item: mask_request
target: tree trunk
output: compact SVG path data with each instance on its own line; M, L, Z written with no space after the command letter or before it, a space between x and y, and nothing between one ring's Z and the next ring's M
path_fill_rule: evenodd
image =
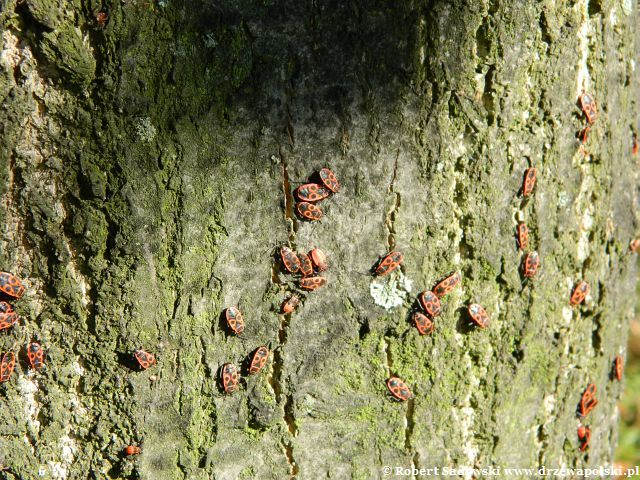
M638 268L627 248L637 226L638 179L631 141L638 124L638 11L633 1L579 0L572 5L547 1L281 1L125 0L104 4L96 0L3 0L0 93L2 99L1 268L23 277L28 291L15 305L22 321L0 337L1 350L21 352L15 374L2 388L0 456L7 478L83 479L90 478L200 479L273 478L378 478L385 467L592 467L611 463L616 439L616 404L623 386L610 378L613 357L624 351ZM280 303L298 284L275 263L275 246L284 244L304 252L317 245L329 255L328 286L307 294L293 315L280 315ZM342 183L341 191L319 204L326 215L316 223L296 217L292 190L326 165ZM416 296L452 271L461 272L462 285L444 298L434 334L421 337L409 320ZM238 392L223 394L217 374L224 363L240 364L262 344L272 345L268 367L258 375L242 376ZM531 249L540 252L541 268L534 278L525 281L514 235L518 220L529 224ZM577 101L583 90L593 94L600 112L583 146L576 136L587 124ZM402 269L380 279L370 275L377 258L392 249L404 252ZM33 374L24 358L26 344L37 337L47 352L46 370ZM228 333L221 312L237 304L245 316L246 330L239 338ZM391 374L405 379L416 398L394 403L384 383ZM580 423L575 411L589 382L597 384L599 405ZM488 329L471 327L465 305L482 303L491 317ZM158 364L144 371L133 369L132 352L139 347L157 354ZM571 309L568 296L581 278L592 288L585 304ZM537 184L530 198L519 195L525 168L537 168ZM581 423L592 428L590 449L582 453L576 431ZM124 455L126 445L141 445L142 455Z

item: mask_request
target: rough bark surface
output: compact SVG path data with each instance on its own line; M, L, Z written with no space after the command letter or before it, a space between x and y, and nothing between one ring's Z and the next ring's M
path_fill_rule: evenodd
M29 289L16 306L22 317L20 325L0 335L0 348L22 352L14 377L1 387L0 463L10 467L6 478L82 479L87 478L201 479L272 478L378 478L382 466L591 466L611 463L616 434L616 402L623 386L610 380L611 362L624 348L638 270L627 248L637 229L638 177L630 142L638 124L638 10L632 0L526 1L188 1L2 0L2 49L0 53L2 233L0 267L24 277ZM329 255L328 286L307 296L293 316L281 316L277 309L293 281L274 266L273 246L289 242L301 252L318 245ZM302 222L293 215L291 189L325 165L331 167L343 184L343 190L322 204L326 215L319 223ZM417 294L453 270L462 272L462 287L447 297L433 336L421 337L407 319ZM251 350L269 342L274 352L263 374L243 378L239 392L224 396L216 380L223 362L241 363ZM526 219L543 266L537 278L523 282L514 235L517 219ZM596 382L600 404L587 418L593 432L589 453L578 451L576 407L588 382ZM601 112L583 149L575 137L585 124L576 101L584 89L594 94ZM403 271L380 281L368 273L378 257L393 248L405 252ZM30 373L23 356L26 342L37 336L47 351L47 371ZM240 338L226 334L220 312L236 303L244 313L247 329ZM384 382L391 373L404 378L416 396L404 404L390 401ZM492 318L489 329L470 328L463 306L472 301L483 304ZM131 369L131 352L140 346L157 354L158 365L142 373ZM583 277L592 287L585 306L571 309L567 303L572 286ZM535 194L526 202L518 195L525 167L539 169ZM126 458L121 451L127 444L142 445L141 456ZM401 307L384 309L373 299L402 300ZM100 11L108 12L106 26L95 20Z

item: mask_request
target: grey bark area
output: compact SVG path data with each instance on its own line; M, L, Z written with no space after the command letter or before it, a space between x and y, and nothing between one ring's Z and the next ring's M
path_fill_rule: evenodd
M624 385L610 378L613 357L624 352L628 321L633 312L637 265L627 246L637 232L638 170L631 143L638 124L638 14L636 1L579 0L571 5L547 1L191 1L2 0L1 123L1 268L23 277L28 291L15 305L21 324L0 335L1 350L20 352L14 377L1 386L0 457L6 478L85 479L379 478L383 467L591 467L610 464L616 442L617 402ZM304 252L316 245L329 255L328 286L306 295L294 315L279 315L280 303L297 285L275 262L275 247L284 243ZM325 215L319 223L302 221L294 215L292 189L328 165L342 182L342 191L321 203ZM454 270L462 274L462 285L446 297L433 335L421 337L409 320L417 295ZM241 364L252 350L265 343L272 346L268 367L257 376L242 376L238 392L225 396L216 377L222 363ZM531 247L541 254L538 276L524 282L514 236L518 219L528 222ZM577 406L588 383L597 384L599 405L583 422L593 430L589 451L579 452ZM577 102L583 90L594 94L600 113L584 146L575 137L587 125ZM394 248L406 255L401 269L380 280L369 272L379 256ZM31 372L24 357L26 343L37 337L47 352L45 371ZM239 337L227 334L221 313L234 304L243 311L247 330ZM406 402L392 402L384 382L392 373L405 380L416 397ZM489 328L472 328L464 305L480 302L491 316ZM159 363L144 372L132 369L132 352L139 347L156 354ZM584 306L569 308L570 289L582 278L592 287ZM537 186L528 200L519 195L525 168L538 168ZM142 455L124 456L126 445L141 445ZM104 26L96 19L102 11L109 15ZM400 303L386 309L375 302Z

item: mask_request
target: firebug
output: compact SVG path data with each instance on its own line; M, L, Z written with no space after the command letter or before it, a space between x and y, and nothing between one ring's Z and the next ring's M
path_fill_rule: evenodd
M9 380L14 370L16 362L15 356L13 352L9 351L3 355L2 359L0 363L0 383L5 382Z
M489 319L488 315L482 306L478 304L471 304L468 308L469 314L474 323L475 323L481 328L486 328L489 324Z
M434 331L435 327L434 322L430 318L423 314L419 312L414 312L413 317L414 324L421 335L430 334Z
M309 291L315 290L327 284L326 278L318 276L313 277L307 277L300 279L299 284L300 288L307 290L311 290Z
M387 380L386 384L389 391L393 397L399 401L405 401L414 397L411 391L404 381L397 377L393 376Z
M623 377L623 373L624 363L623 356L619 355L615 357L614 362L614 377L619 381L621 381Z
M581 398L579 407L578 412L579 416L584 417L592 410L598 405L598 401L595 396L597 389L595 384L589 384L585 390Z
M293 274L299 273L300 265L300 261L297 255L289 248L283 245L280 250L281 259L286 270Z
M12 297L16 298L20 298L24 293L25 288L19 278L12 274L7 272L0 272L0 291Z
M529 231L527 226L524 222L517 225L517 240L519 249L524 250L528 247L529 241Z
M396 251L392 251L380 259L375 268L376 275L381 276L385 276L398 267L403 261L404 257L403 253Z
M221 373L222 384L224 391L228 394L232 393L237 390L239 381L239 375L236 367L233 364L227 363L222 366Z
M141 349L134 350L134 356L141 368L145 370L152 366L156 364L156 359L154 355Z
M629 247L630 251L634 253L637 252L640 247L640 238L636 239L634 239L630 241Z
M312 262L318 272L321 272L327 270L328 266L326 254L318 248L313 248L308 254L308 255Z
M268 359L269 351L268 347L264 345L256 349L251 358L249 370L249 374L256 374L260 372L265 366Z
M447 277L441 281L434 287L433 292L438 298L442 298L453 290L461 281L461 277L459 273L455 272Z
M44 364L44 351L41 346L38 342L32 341L27 348L27 355L31 368L35 370L39 370L43 368Z
M581 107L583 112L586 117L589 124L593 124L596 120L598 115L596 102L590 94L584 92L580 97L580 101Z
M285 300L282 305L281 308L281 312L284 314L289 314L293 312L298 305L300 301L299 297L295 295L292 295L292 296Z
M536 178L537 172L536 168L529 168L525 170L523 183L522 190L523 197L528 197L532 193L536 183Z
M570 306L576 306L584 301L589 291L589 286L587 282L583 280L578 283L575 287L571 295L570 300Z
M136 455L141 454L142 451L140 447L138 446L130 445L126 447L124 451L126 455Z
M591 436L591 431L588 427L582 426L580 426L577 431L578 438L582 441L582 443L580 447L580 451L584 451L588 449Z
M325 187L332 191L332 192L337 193L340 189L340 184L337 179L335 175L329 168L324 168L319 171L319 175L321 180Z
M317 184L310 183L299 186L295 191L296 196L300 201L307 202L316 202L322 200L326 198L330 195L331 191Z
M531 251L525 256L523 264L523 268L524 276L528 278L531 278L535 276L537 272L540 265L540 261L538 253L535 251Z
M236 335L240 335L244 331L245 327L243 317L240 311L237 307L232 306L226 309L225 314L226 321L229 327Z
M322 209L314 204L307 202L299 202L296 206L298 215L308 220L312 221L316 221L320 219L323 215Z
M418 299L421 306L426 313L433 318L441 314L441 303L438 297L431 291L424 291L419 295Z
M304 277L309 276L313 274L313 265L311 260L307 254L303 253L298 253L297 255L300 261L300 272Z

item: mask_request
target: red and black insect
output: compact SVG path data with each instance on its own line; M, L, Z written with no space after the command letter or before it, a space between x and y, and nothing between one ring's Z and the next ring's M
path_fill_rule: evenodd
M318 248L313 248L308 254L308 255L316 269L319 272L325 271L328 267L327 258L324 252Z
M286 270L293 274L299 273L300 265L300 261L297 255L289 248L283 245L280 250L281 259Z
M588 427L582 426L580 426L577 430L577 435L578 437L581 441L580 451L584 451L588 449L591 436L591 431Z
M589 384L585 390L581 398L579 407L578 412L579 416L584 417L592 410L597 406L598 400L594 397L597 391L597 387L593 384Z
M393 251L381 258L375 267L375 271L376 275L381 276L385 276L397 268L403 261L404 257L403 253L397 251Z
M529 231L527 226L524 222L517 225L517 241L519 249L524 250L528 247L529 241Z
M461 280L461 275L457 272L453 273L441 281L434 287L433 291L435 295L439 298L443 297L449 293L459 284Z
M128 456L141 454L142 450L139 446L129 445L124 449L124 453Z
M232 393L237 390L239 382L239 375L236 367L233 364L227 363L222 366L221 372L221 376L222 384L224 391L228 394Z
M634 132L632 140L632 153L635 157L638 153L639 149L639 145L637 136Z
M299 297L295 295L292 295L292 296L285 300L282 305L281 308L281 312L284 314L289 314L293 312L298 305L300 301Z
M593 124L596 120L598 115L596 102L590 94L584 92L580 97L579 102L580 100L581 108L589 124Z
M228 326L236 335L240 335L244 331L245 327L243 317L240 311L237 307L232 306L227 308L225 312L225 316Z
M318 276L313 277L307 277L300 279L299 284L300 288L311 291L319 288L327 284L326 278Z
M322 210L317 205L307 202L299 202L296 206L297 211L298 215L308 220L312 221L316 221L320 219L323 215Z
M309 276L313 274L313 265L311 260L307 254L303 253L298 253L297 255L299 259L300 263L300 273L305 277Z
M624 362L623 358L621 355L617 355L614 360L613 371L614 379L615 377L618 381L622 381L623 376Z
M95 17L97 22L99 26L103 28L105 27L108 20L108 16L107 12L103 11L100 11L96 13Z
M25 288L19 278L12 274L7 272L0 272L0 291L12 297L16 298L20 298L24 293Z
M418 297L419 302L421 306L426 313L433 318L441 314L441 303L438 297L431 291L423 291Z
M587 282L583 280L578 283L575 287L571 295L570 300L570 306L576 306L584 301L589 291L589 286Z
M5 382L9 380L14 370L16 362L15 356L13 352L9 351L3 355L2 359L0 363L0 383Z
M435 327L435 323L431 319L425 315L419 312L414 312L413 317L414 324L421 335L430 334L434 331Z
M322 182L326 188L335 193L337 193L340 189L340 184L337 179L335 175L329 168L324 168L319 171L319 176Z
M307 202L316 202L322 200L326 198L330 195L331 191L330 190L319 185L314 183L310 183L299 186L295 191L296 196L300 201Z
M266 364L268 359L269 351L268 347L264 345L256 349L251 358L249 370L249 374L256 374L260 372L264 368Z
M535 276L538 270L540 265L540 261L538 253L535 251L531 251L525 256L523 264L523 273L526 278L531 278Z
M584 129L579 132L578 137L582 145L586 144L588 140L588 136L590 131L590 126L586 126Z
M640 247L640 237L639 239L635 239L631 240L630 245L629 243L629 248L631 252L636 253Z
M27 348L27 357L29 361L31 368L35 370L41 370L44 366L44 350L38 342L32 341Z
M536 178L537 172L536 168L529 168L525 170L522 189L522 193L523 197L528 197L532 193L536 183Z
M397 377L393 376L388 379L386 383L388 389L392 396L399 401L405 401L414 397L411 391L404 381Z
M6 302L0 302L0 330L8 329L17 323L19 318L17 313L14 312L10 304Z
M154 355L141 349L134 350L134 356L141 368L145 370L152 366L156 364L156 359Z
M482 306L478 304L471 304L468 308L469 314L474 323L475 323L481 328L486 328L489 324L489 319L488 315Z

